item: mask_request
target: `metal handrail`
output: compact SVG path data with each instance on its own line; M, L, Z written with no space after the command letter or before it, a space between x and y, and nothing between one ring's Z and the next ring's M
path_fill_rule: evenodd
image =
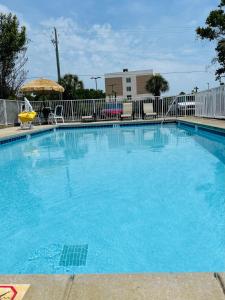
M166 118L168 115L175 102L177 101L178 97L179 96L175 96L175 97L168 109L165 115L163 121L162 119L161 125L165 122ZM177 113L176 116L177 118Z

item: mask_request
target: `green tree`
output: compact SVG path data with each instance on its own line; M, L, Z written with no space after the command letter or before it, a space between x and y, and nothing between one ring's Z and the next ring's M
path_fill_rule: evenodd
M147 91L155 96L160 96L162 92L163 93L169 90L169 84L166 79L159 74L155 74L157 75L154 75L147 81L146 88Z
M63 94L63 98L66 99L76 99L77 97L76 98L77 91L82 90L84 87L83 82L80 80L79 79L77 75L71 74L66 74L61 78L60 83L64 88L65 90Z
M105 99L106 95L102 90L88 89L79 89L81 90L77 90L76 95L78 100L79 99Z
M105 94L102 90L86 89L85 90L83 82L79 79L77 75L71 74L66 74L61 78L60 83L64 88L65 90L63 94L63 99L96 99L105 98Z
M209 15L206 20L206 27L198 27L196 30L198 36L202 39L207 39L210 41L216 41L217 45L215 49L217 54L217 58L214 58L213 62L218 62L220 66L216 71L216 80L220 80L222 75L225 73L225 14L224 10L225 4L225 0L221 0L220 4L217 9L211 11Z
M28 41L26 34L26 29L24 26L20 27L18 19L16 15L0 13L0 94L1 98L7 98L15 96L21 85L22 85L26 78L27 72L23 69L27 61L26 53Z

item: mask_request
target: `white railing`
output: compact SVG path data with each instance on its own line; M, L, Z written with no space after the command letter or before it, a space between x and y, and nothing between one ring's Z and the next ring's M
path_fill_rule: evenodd
M63 115L66 122L77 122L81 121L83 116L92 116L94 121L109 120L120 120L123 109L123 103L126 101L115 99L111 102L107 101L104 99L89 99L85 100L56 100L30 101L33 108L38 114L36 122L39 123L47 122L49 112L53 111L57 105L63 105ZM153 103L153 112L157 113L157 118L175 118L179 116L195 115L195 95L179 95L181 96L163 97L159 97L140 99L126 100L128 102L132 102L132 119L142 119L146 116L143 107L144 103ZM0 124L5 125L18 123L17 115L21 110L23 101L7 100L0 100Z
M144 118L143 103L153 103L153 109L157 114L157 118L175 118L181 116L191 116L215 118L221 118L225 119L225 86L221 86L216 88L200 92L196 94L167 97L146 98L144 99L139 98L130 100L133 104L133 119L140 119ZM53 111L56 105L63 105L64 112L63 113L66 122L80 122L83 116L93 116L95 121L108 120L119 120L120 116L123 111L123 102L126 100L117 98L108 103L105 99L69 100L58 100L30 101L34 109L38 114L37 123L41 123L47 120L47 115L50 110ZM12 125L18 122L18 114L21 110L22 104L24 102L17 100L8 100L0 99L0 125Z
M224 118L225 120L225 86L222 86L215 88L201 92L199 92L196 96L196 110L195 115L199 117L220 118Z

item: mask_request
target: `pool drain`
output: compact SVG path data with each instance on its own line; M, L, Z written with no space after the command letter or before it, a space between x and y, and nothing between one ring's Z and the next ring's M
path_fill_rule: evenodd
M63 248L60 258L60 260L59 265L62 266L68 267L69 266L85 266L86 264L87 255L88 249L88 245L86 244L84 245L64 245Z

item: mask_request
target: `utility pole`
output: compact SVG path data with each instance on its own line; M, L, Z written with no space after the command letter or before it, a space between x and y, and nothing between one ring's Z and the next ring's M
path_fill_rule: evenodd
M54 29L54 39L53 37L52 42L55 48L56 56L57 72L58 77L58 81L59 83L61 78L60 69L59 53L58 46L58 39L57 30L55 26Z
M96 92L98 89L97 80L101 78L102 77L92 77L89 79L95 80Z

